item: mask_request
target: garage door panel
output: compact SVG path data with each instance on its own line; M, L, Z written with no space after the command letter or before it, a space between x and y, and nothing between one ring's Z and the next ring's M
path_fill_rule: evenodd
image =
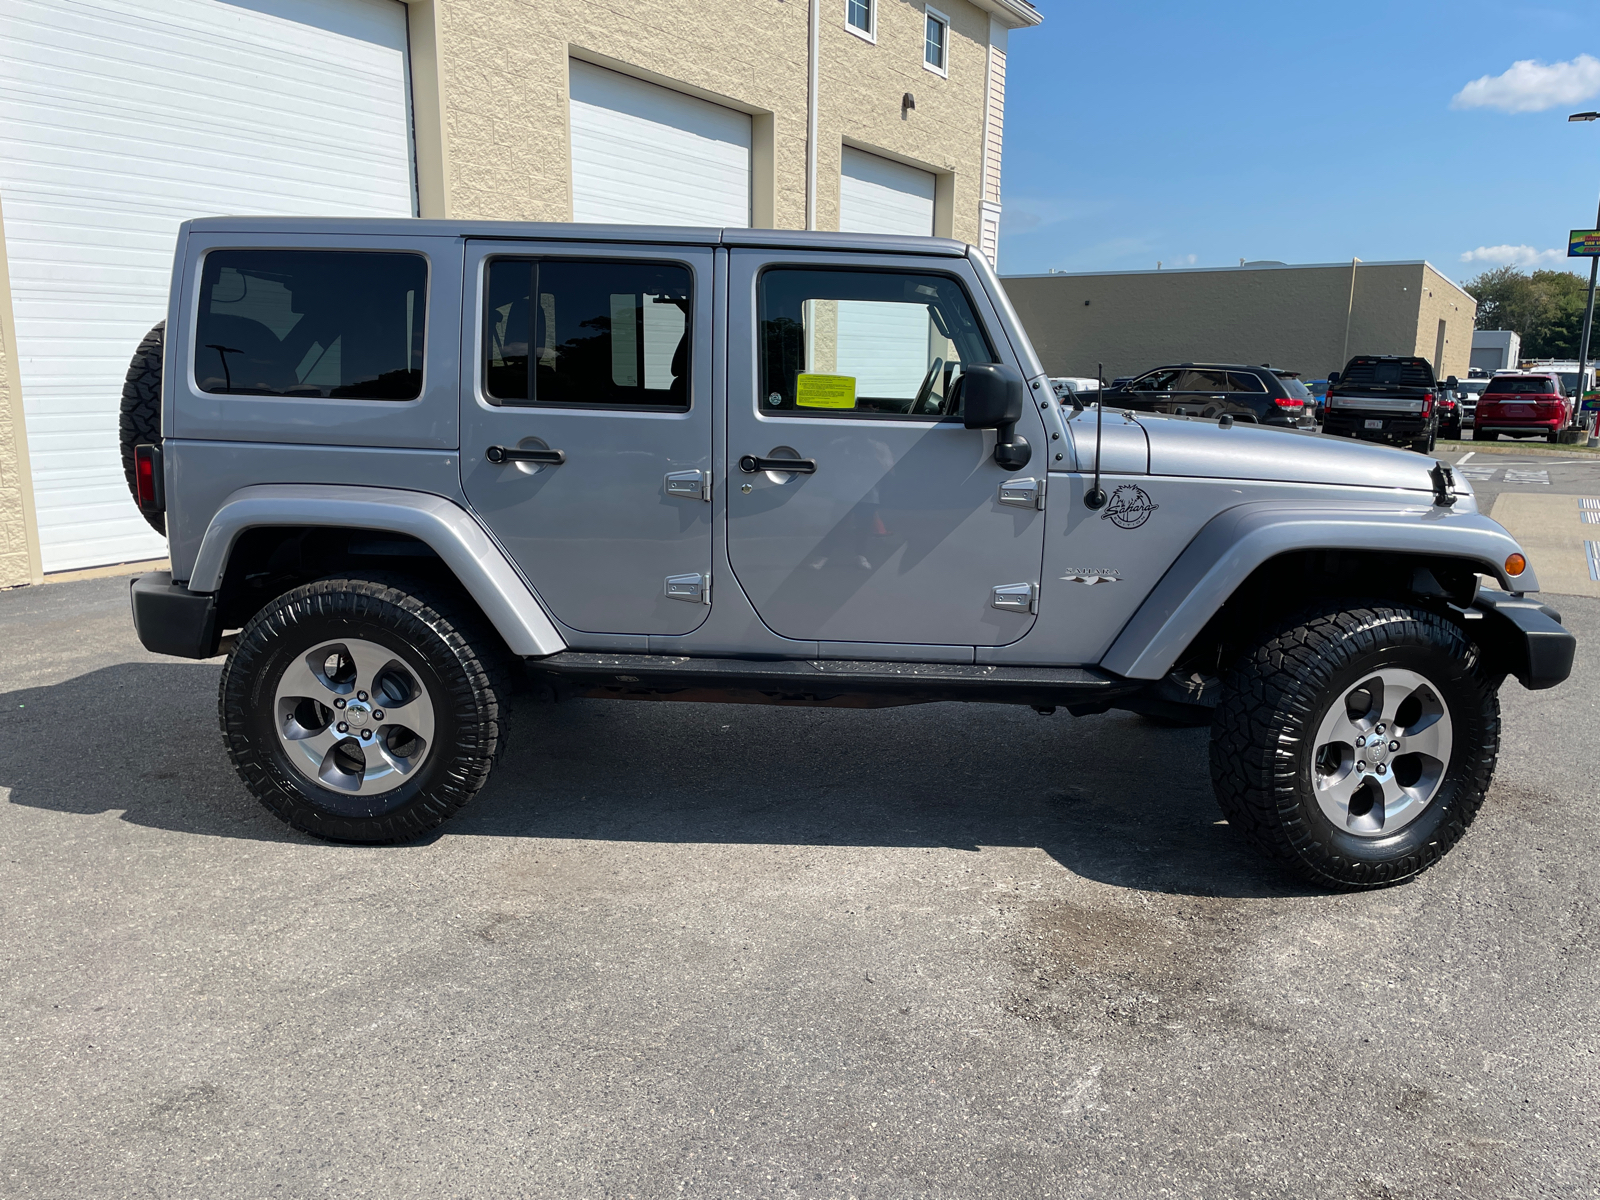
M413 210L405 10L393 0L0 0L0 186L18 342L18 358L45 570L162 555L166 550L127 499L116 438L119 393L131 353L149 328L164 316L177 226L192 217L237 213L407 217Z
M849 147L842 150L840 196L840 231L847 232L904 234L930 237L933 233L935 176L931 173Z
M571 63L571 135L574 220L585 222L745 227L750 223L751 122L749 115L576 60Z

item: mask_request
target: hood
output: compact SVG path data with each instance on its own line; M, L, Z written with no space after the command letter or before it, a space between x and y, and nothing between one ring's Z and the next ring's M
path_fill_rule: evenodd
M1222 429L1215 420L1166 416L1141 412L1134 415L1149 437L1149 474L1209 478L1275 481L1414 490L1431 494L1434 459L1406 450L1317 433L1241 422Z

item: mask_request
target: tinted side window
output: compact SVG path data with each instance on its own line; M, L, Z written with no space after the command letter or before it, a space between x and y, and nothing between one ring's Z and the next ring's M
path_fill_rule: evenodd
M1129 385L1130 389L1140 391L1166 391L1171 390L1181 373L1176 370L1161 370L1142 377Z
M948 276L928 273L776 268L764 272L758 288L762 410L768 413L821 416L948 416L957 405L955 383L967 363L997 361L960 284Z
M1263 393L1266 389L1260 378L1252 374L1239 372L1230 372L1227 377L1232 391Z
M672 264L578 260L495 259L489 264L484 342L486 391L501 403L687 408L689 403L689 368L691 280L688 268Z
M1172 385L1173 390L1180 391L1217 393L1229 391L1228 378L1226 372L1194 369L1187 369L1178 373L1178 377Z
M427 274L427 261L418 254L299 250L220 250L209 253L204 261L193 363L196 385L205 392L242 395L407 400L421 395Z

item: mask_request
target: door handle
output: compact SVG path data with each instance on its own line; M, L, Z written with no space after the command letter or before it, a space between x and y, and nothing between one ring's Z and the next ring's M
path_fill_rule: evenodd
M753 474L764 471L787 472L806 474L814 474L818 468L814 459L767 458L744 454L737 462L741 471L747 474Z
M492 464L500 465L509 462L524 462L549 465L562 465L566 460L565 451L553 449L526 449L493 445L486 450L485 457Z

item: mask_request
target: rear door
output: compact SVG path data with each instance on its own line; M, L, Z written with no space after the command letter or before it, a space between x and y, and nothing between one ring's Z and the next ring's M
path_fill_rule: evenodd
M468 243L463 355L462 386L461 470L467 497L558 620L573 630L601 634L684 634L701 624L708 612L711 564L712 252L710 247L575 246L488 241Z
M968 363L999 361L1008 351L984 332L998 326L965 259L929 260L890 256L795 254L735 249L729 258L728 549L737 580L768 627L786 638L823 641L989 647L1017 640L1032 626L1042 557L1045 515L1029 496L1002 501L1002 484L1020 475L1042 488L1047 444L1042 422L1030 404L1018 429L1035 447L1029 470L1008 473L993 462L994 433L965 429L956 412L956 382ZM739 461L747 455L759 460L802 460L795 471Z

